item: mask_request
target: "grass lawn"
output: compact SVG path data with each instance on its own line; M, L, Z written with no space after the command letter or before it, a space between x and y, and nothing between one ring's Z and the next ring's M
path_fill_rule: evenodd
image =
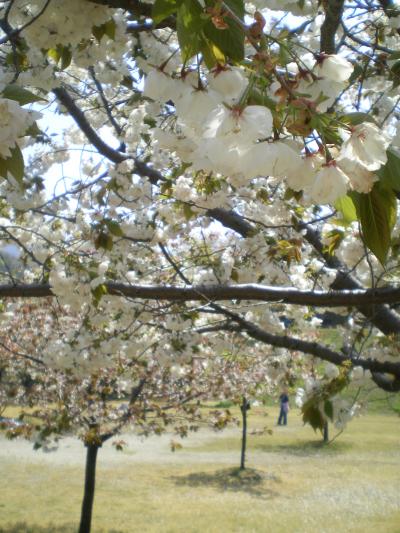
M320 436L307 427L303 427L299 412L291 410L288 427L273 427L277 416L276 408L268 408L269 415L265 416L262 409L251 409L249 419L250 430L266 426L273 429L273 435L250 435L248 445L248 469L242 476L236 469L239 462L240 428L217 434L205 430L182 441L183 448L173 453L169 450L170 435L141 441L131 434L122 437L129 444L122 454L106 446L99 453L93 532L210 533L244 532L249 533L290 533L359 532L400 533L400 420L397 415L373 413L356 419L340 437L327 447L320 445ZM0 437L0 533L67 533L76 532L83 487L84 447L73 439L64 439L58 452L47 454L31 451L31 445L23 441L10 442Z

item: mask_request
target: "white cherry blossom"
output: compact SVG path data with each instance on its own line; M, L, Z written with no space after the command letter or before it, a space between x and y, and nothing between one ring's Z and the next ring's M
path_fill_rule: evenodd
M386 150L390 142L390 137L379 129L376 125L370 122L365 122L353 127L350 135L347 140L343 143L338 160L345 158L357 163L370 171L375 171L379 169L381 165L385 164L387 160Z
M229 68L209 73L208 77L209 87L221 94L223 101L229 104L236 103L247 87L248 85L248 79L244 74L242 69L235 67Z
M16 101L5 98L0 98L0 154L2 157L6 157L10 156L10 148L14 147L18 138L24 135L29 126L33 123L35 116L30 112L22 108Z
M328 79L335 82L344 82L348 80L352 73L354 69L353 65L346 59L338 55L332 54L334 55L323 55L318 61L316 66L315 71L317 75Z
M204 138L226 137L233 136L238 143L249 142L271 136L273 119L270 110L265 107L257 105L248 105L244 109L238 108L229 109L223 105L219 105L215 110L211 111L204 124Z
M309 189L308 193L313 201L318 204L332 204L339 198L346 195L347 190L349 183L349 178L333 161L329 164L324 166L316 173L314 182Z

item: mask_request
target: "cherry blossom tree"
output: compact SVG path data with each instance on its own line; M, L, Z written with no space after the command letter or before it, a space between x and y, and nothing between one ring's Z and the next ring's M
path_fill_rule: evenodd
M213 357L232 352L232 338L247 345L244 355L257 354L251 380L278 385L294 357L306 385L298 397L305 421L322 430L330 419L341 426L355 410L340 399L340 392L351 380L372 381L387 392L400 391L399 332L398 196L400 191L399 60L400 7L389 0L288 0L282 1L200 0L70 0L0 1L0 228L3 250L17 259L17 269L4 260L1 269L2 322L4 353L8 353L10 383L18 383L18 351L25 366L43 340L41 357L46 376L76 376L75 390L94 375L93 387L100 396L104 383L114 380L120 367L139 369L135 363L145 353L146 367L186 375L185 365L197 358L192 377L199 380L207 366L207 381L217 382L218 370L213 373ZM34 343L20 350L11 339L13 321L29 321L33 298L45 317L35 322ZM310 375L313 358L328 364L325 376ZM323 331L330 322L337 331L336 342L327 342ZM262 352L266 371L257 375ZM133 389L142 382L138 372Z
M215 429L221 429L234 419L228 410L211 410L207 413L199 407L201 400L219 396L223 399L237 393L238 384L245 379L233 371L232 358L227 356L206 358L207 347L205 345L202 357L181 354L179 364L168 363L168 354L156 361L147 353L158 344L155 331L148 350L129 355L122 350L114 351L118 337L125 347L133 348L134 342L131 337L138 332L137 323L132 331L126 326L123 331L116 329L109 336L104 325L97 325L96 333L92 328L92 339L81 350L82 364L64 354L64 364L55 363L54 339L64 337L84 320L55 306L50 298L47 303L25 302L3 319L0 341L0 367L1 371L0 412L10 403L21 408L21 424L8 426L6 434L9 438L25 437L33 441L35 449L55 450L59 439L66 435L74 434L82 440L87 450L84 492L79 531L90 531L95 488L95 477L98 452L104 443L118 436L121 431L133 426L138 435L160 434L172 425L175 433L182 437L206 423ZM112 357L104 353L104 342L111 342ZM122 440L114 440L117 450L125 446ZM259 369L256 377L261 378L268 371ZM103 352L101 365L98 351ZM171 441L171 447L177 447L176 441Z

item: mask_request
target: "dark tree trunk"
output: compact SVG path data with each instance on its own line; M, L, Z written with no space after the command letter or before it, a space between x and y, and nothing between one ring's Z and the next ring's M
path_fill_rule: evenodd
M329 422L325 421L323 429L323 441L324 443L328 443L329 441L329 428L328 423Z
M99 445L95 444L87 444L86 464L85 473L85 480L83 501L82 502L81 517L79 529L79 533L90 533L91 529L92 514L94 498L95 487L96 462Z
M242 398L242 403L240 407L242 415L242 435L241 452L241 456L240 469L243 470L245 469L246 443L247 445L247 412L250 407L249 403L245 397Z

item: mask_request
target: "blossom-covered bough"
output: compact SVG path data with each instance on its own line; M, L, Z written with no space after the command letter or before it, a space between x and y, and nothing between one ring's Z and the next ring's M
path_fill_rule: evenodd
M93 437L93 425L144 422L137 414L146 402L176 406L187 399L179 395L180 383L190 375L187 397L246 395L257 386L270 389L301 376L305 392L299 394L305 420L321 430L329 419L341 426L356 409L338 396L353 378L359 384L372 380L387 392L400 391L399 332L399 233L397 200L400 190L399 57L400 9L394 1L295 0L274 1L157 0L153 3L130 0L33 0L0 1L0 232L2 241L1 300L2 387L23 403L28 374L36 383L35 402L50 404L64 386L68 392L68 424L51 421L46 427L60 433L74 421L86 443ZM123 415L101 406L92 417L76 415L101 404L104 388L114 398L132 395L138 408ZM222 371L233 352L238 355L232 372ZM335 342L327 343L326 327L336 328ZM35 326L25 332L23 326L31 313ZM244 372L243 360L255 361Z

